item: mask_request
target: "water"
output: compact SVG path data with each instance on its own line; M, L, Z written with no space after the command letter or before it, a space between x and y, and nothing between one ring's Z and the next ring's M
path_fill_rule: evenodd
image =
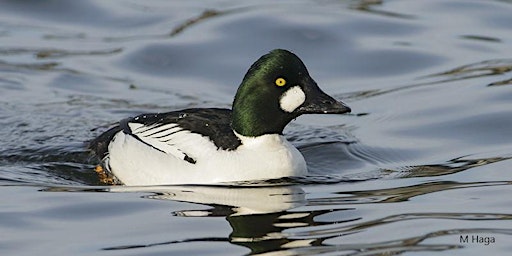
M291 2L237 1L22 1L0 1L0 229L0 254L5 255L243 255L250 254L287 255L506 255L512 250L511 158L512 154L512 64L511 1L295 1ZM286 135L305 155L311 175L300 179L233 186L114 187L101 185L93 169L96 162L84 149L84 143L99 134L115 121L144 112L170 111L188 107L229 107L237 87L250 64L272 48L286 48L298 54L323 90L348 103L353 110L351 115L301 116L287 128Z

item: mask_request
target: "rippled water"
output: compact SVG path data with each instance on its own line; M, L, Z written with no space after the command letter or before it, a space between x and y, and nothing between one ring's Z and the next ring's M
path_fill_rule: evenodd
M288 255L505 255L512 250L512 138L512 1L295 1L291 2L255 1L31 1L3 0L0 5L0 255L184 255L240 255L253 254ZM261 55L274 48L286 48L301 56L312 76L325 91L348 103L354 112L346 116L301 116L286 129L286 136L300 149L308 163L311 175L300 179L232 186L187 186L131 187L101 185L93 169L96 162L84 149L84 143L104 131L113 122L139 113L177 110L186 107L229 107L237 87L250 64Z

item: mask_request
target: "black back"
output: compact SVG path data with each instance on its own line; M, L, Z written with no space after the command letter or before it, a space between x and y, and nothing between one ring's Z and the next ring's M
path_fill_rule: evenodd
M132 132L128 124L131 123L138 123L147 126L156 126L168 124L176 124L183 129L195 133L208 137L219 149L228 150L233 150L242 144L231 128L231 117L232 113L230 109L212 108L191 108L172 112L148 114L144 114L134 117L125 119L119 122L119 124L111 128L89 143L89 149L93 151L98 157L103 158L108 152L108 146L110 142L117 133L121 131L132 136Z

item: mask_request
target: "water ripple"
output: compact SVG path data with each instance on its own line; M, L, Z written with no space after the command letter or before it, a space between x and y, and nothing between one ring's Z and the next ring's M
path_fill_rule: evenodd
M511 185L512 183L508 181L480 182L469 182L465 183L457 182L441 181L443 182L429 182L403 187L396 187L383 189L342 192L335 193L326 198L316 198L308 200L308 204L314 206L320 205L347 204L387 203L392 203L408 201L412 198L433 193L456 189L473 188L487 187L507 185Z

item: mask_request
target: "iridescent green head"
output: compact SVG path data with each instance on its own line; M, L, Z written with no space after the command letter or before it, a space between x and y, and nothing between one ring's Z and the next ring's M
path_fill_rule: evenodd
M250 67L237 91L233 104L232 128L241 135L254 137L266 134L282 134L284 127L293 119L303 114L343 114L351 111L349 107L333 98L322 91L310 76L303 62L294 54L286 50L276 49L261 57Z

